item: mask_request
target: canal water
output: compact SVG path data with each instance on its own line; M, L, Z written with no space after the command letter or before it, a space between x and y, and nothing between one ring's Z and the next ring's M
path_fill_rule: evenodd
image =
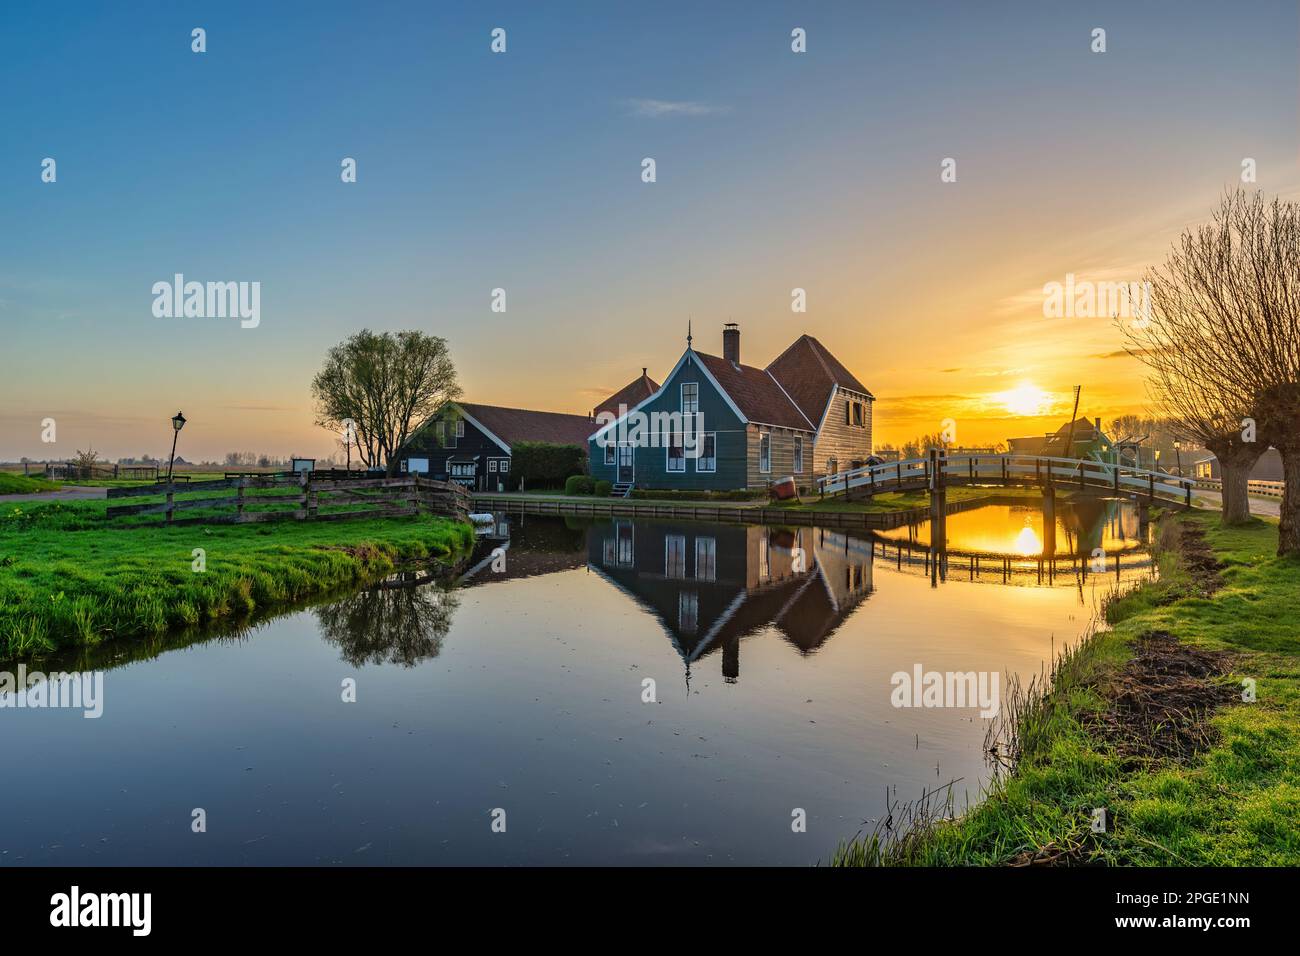
M72 710L0 710L7 785L0 792L0 865L561 864L811 864L828 859L838 842L871 827L890 799L906 800L951 783L957 805L976 800L990 773L981 749L986 723L977 707L895 707L893 674L936 671L1038 674L1056 650L1083 634L1107 592L1152 573L1138 512L1127 502L1091 499L1059 506L1052 522L1034 505L990 505L948 516L942 541L934 542L927 521L882 531L505 515L453 578L414 570L373 587L234 629L113 647L48 667L104 669L103 715L91 720Z

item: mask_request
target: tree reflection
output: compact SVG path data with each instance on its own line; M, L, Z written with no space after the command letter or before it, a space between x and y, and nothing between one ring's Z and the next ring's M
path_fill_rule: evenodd
M392 575L376 586L359 592L317 609L316 613L324 639L339 646L344 661L354 666L387 663L410 667L438 655L459 603L459 597L455 590L440 583L431 574L407 571Z

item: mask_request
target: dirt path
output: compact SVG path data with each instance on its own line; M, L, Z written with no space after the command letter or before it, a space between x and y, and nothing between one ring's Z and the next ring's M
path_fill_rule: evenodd
M1280 499L1265 498L1250 496L1249 501L1252 514L1276 517L1280 517ZM1220 493L1208 490L1196 489L1193 494L1195 503L1204 507L1215 509L1221 508L1222 502Z
M106 498L107 487L69 486L53 491L41 492L26 494L16 494L0 495L0 502L35 502L89 500L102 499Z

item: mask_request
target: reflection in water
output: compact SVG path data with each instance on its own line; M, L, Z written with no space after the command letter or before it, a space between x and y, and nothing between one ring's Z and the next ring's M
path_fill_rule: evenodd
M438 583L429 571L401 571L376 585L315 610L323 639L340 646L343 660L352 665L392 663L408 667L438 655L459 601L456 591Z
M1101 501L1065 505L1046 523L1031 508L951 515L933 553L924 523L892 533L660 520L584 520L512 515L450 578L405 571L382 585L234 627L109 645L81 657L107 669L102 720L56 710L7 712L17 728L3 739L12 765L43 767L0 795L5 864L381 865L484 865L652 863L809 864L826 858L860 821L889 811L879 794L915 795L957 778L973 800L987 779L979 713L959 708L896 709L890 675L915 668L1037 674L1057 641L1079 635L1091 610L1083 593L1050 584L1081 581L1078 556L1116 541L1130 580L1140 574L1142 526L1133 513ZM223 824L202 841L157 822L192 804L195 791L221 795ZM526 823L504 841L484 824L484 811L505 799L524 808ZM352 667L366 667L366 692L355 706L339 702L340 654ZM794 806L805 806L816 825L793 840L779 820ZM1056 582L1035 568L1063 542ZM647 676L663 690L652 703L641 697ZM1038 554L1023 555L1028 529L1042 544ZM684 675L690 682L686 696L666 691ZM1094 576L1093 600L1113 581ZM934 577L950 559L962 573Z
M718 525L689 521L637 521L618 519L593 524L588 539L588 565L656 616L685 664L688 681L692 664L713 651L721 651L723 676L729 683L739 680L739 646L742 638L770 627L801 653L811 653L821 646L860 601L870 595L872 558L869 541L830 529Z

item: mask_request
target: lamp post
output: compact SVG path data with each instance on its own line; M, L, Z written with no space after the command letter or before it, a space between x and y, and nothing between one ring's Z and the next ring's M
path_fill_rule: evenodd
M187 421L179 410L176 415L171 419L174 431L173 446L169 463L168 476L167 480L169 485L171 484L174 464L176 445L179 433Z
M1174 440L1174 446L1176 454L1178 473L1181 478L1183 476L1183 472L1181 464L1181 456L1180 452L1181 448L1181 440Z

